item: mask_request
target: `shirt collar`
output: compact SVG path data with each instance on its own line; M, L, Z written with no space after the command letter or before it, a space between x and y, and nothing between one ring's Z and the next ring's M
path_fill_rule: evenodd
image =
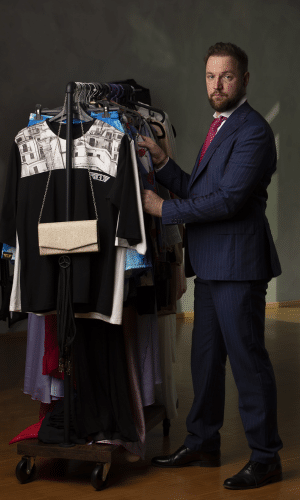
M247 96L246 95L241 98L241 99L234 108L231 108L230 110L223 112L220 113L219 117L222 116L229 118L230 115L240 106L247 100ZM216 111L213 116L215 118L217 118Z

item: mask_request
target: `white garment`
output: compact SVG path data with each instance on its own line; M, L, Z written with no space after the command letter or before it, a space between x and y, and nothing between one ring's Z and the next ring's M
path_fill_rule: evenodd
M141 190L143 189L140 183L139 176L138 167L136 159L136 154L135 150L134 141L130 140L130 146L131 156L133 168L135 183L136 190L139 195L137 197L138 212L142 237L142 241L136 245L130 246L127 240L122 238L116 237L115 241L115 245L127 248L135 249L139 254L145 255L147 248L146 237L144 223L143 208L141 198Z

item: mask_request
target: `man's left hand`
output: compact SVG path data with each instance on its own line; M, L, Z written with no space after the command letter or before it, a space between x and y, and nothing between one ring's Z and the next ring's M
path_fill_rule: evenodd
M162 217L162 205L164 201L164 200L151 190L144 190L142 194L142 200L144 211L150 214L151 215L158 217Z

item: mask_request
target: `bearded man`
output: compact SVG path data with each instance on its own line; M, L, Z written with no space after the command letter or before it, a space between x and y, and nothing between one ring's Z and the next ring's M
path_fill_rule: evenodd
M228 356L239 395L239 409L249 446L252 451L250 460L241 471L224 482L225 488L244 489L259 487L282 479L281 461L278 452L283 446L277 429L277 397L274 373L264 341L265 315L265 298L269 280L282 272L266 215L267 188L276 169L277 156L273 131L263 117L247 103L246 89L249 81L248 58L244 51L232 43L218 43L209 48L205 59L207 92L210 105L215 110L214 119L191 174L186 173L149 138L143 137L141 145L148 148L152 157L158 182L177 195L179 199L163 200L152 191L144 191L143 204L145 212L161 218L163 224L185 224L187 239L185 253L187 277L195 276L194 321L191 355L191 365L194 393L194 400L187 418L187 435L183 445L171 455L152 458L152 464L159 467L179 467L189 465L220 466L220 429L223 424L225 396L225 363Z

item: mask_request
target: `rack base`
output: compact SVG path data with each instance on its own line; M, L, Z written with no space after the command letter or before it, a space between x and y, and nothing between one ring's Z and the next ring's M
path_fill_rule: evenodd
M98 463L92 473L91 479L91 483L97 491L103 489L107 486L107 477L111 464L119 450L119 446L115 445L100 445L96 444L88 445L76 445L70 448L66 448L62 447L58 444L46 444L41 442L37 439L29 439L17 443L17 454L22 455L22 460L17 464L16 473L17 478L21 484L27 483L33 480L35 469L35 465L31 463L31 458L40 457L77 460L95 462ZM163 422L163 436L169 436L170 421L166 416L165 406L154 405L144 408L144 412L146 432L148 432L161 422Z

